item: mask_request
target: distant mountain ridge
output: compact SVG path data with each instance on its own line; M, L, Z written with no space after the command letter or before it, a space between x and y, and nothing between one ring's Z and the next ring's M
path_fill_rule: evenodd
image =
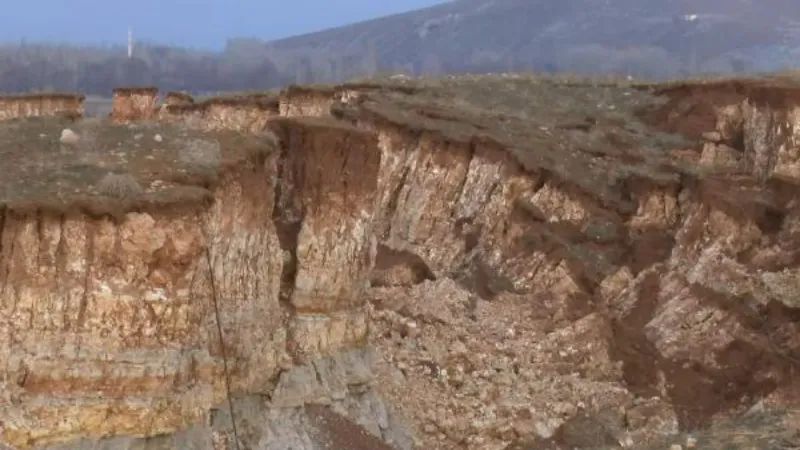
M277 55L326 55L343 59L351 68L360 60L367 69L402 70L424 73L529 69L586 72L624 72L645 76L671 76L702 71L757 71L781 69L793 65L800 55L800 1L774 0L457 0L423 9L267 43L271 53Z

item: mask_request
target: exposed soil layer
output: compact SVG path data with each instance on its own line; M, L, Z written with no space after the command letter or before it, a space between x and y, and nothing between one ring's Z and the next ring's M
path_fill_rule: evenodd
M756 407L793 425L800 354L800 122L800 86L791 78L692 80L657 85L507 75L429 79L394 78L334 86L292 86L277 94L248 94L201 101L175 94L158 107L153 89L118 89L113 123L57 119L21 119L0 124L0 152L13 170L1 175L6 213L0 223L7 312L21 330L40 305L22 299L49 266L21 255L21 247L49 255L48 239L34 239L24 218L35 212L78 210L96 217L113 213L126 228L137 210L157 217L169 244L138 238L148 251L128 251L129 265L147 267L142 277L125 281L146 287L157 280L165 286L163 302L208 297L207 275L196 256L209 247L224 295L223 313L236 394L266 396L268 411L290 414L291 431L316 425L316 448L378 448L363 431L405 450L412 444L390 421L382 397L408 419L419 449L640 448L705 437L738 426L764 444L793 436L768 426L748 431L743 413ZM219 369L220 348L205 338L179 336L168 319L161 324L160 344L207 356L175 370L174 392L143 374L133 384L126 369L113 368L145 400L157 384L159 399L205 385ZM54 392L83 400L82 385L98 382L81 373L65 384L40 366L15 371L21 396ZM105 301L78 301L78 321L87 335L107 333L89 305L107 308ZM368 344L381 356L370 370L341 355ZM203 230L159 216L181 217L181 204L203 219ZM207 309L190 314L192 330L204 330L213 323ZM265 425L251 440L266 449L277 428ZM107 251L87 240L85 259L101 261ZM113 430L145 434L154 432L126 422ZM99 268L82 278L86 298L100 297L88 288ZM73 339L73 331L49 328L56 338ZM350 405L337 411L309 405L337 403ZM180 404L198 418L206 406ZM144 372L165 363L153 356ZM134 415L108 412L121 423ZM185 416L171 410L172 425ZM189 246L179 236L196 236ZM124 329L129 319L114 317ZM67 126L78 136L62 135Z
M590 83L565 84L495 77L390 82L353 88L362 92L344 105L332 107L334 116L357 122L389 123L443 134L445 140L465 142L475 148L488 141L505 148L538 181L534 190L550 185L579 206L558 210L540 199L519 202L523 214L512 221L524 231L519 253L545 253L548 259L565 265L578 290L555 302L574 313L561 316L572 322L597 312L608 320L608 358L622 363L618 381L637 398L665 398L680 430L697 430L707 426L721 413L739 411L793 383L800 359L799 342L785 334L798 332L797 293L797 199L800 172L795 169L798 130L795 121L800 85L793 79L693 81L660 85L594 85ZM470 269L449 272L476 296L496 301L499 292L525 296L512 278L500 279L476 259ZM426 416L420 424L443 449L455 444L489 449L469 440L487 434L443 418ZM394 339L417 341L431 325L445 335L419 345L428 350L436 343L452 342L459 332L450 325L417 324L421 331L410 331L402 319ZM773 284L785 276L787 283L778 297L754 293L740 283ZM691 313L713 318L718 336L704 336L703 324L683 317ZM732 164L722 165L708 156L729 146L740 155ZM705 254L717 259L718 274L698 267L691 260ZM382 296L378 305L390 305L403 316L409 312L403 301ZM515 433L500 431L521 419L498 420L496 439L505 440ZM437 409L433 402L411 402L410 411ZM404 372L396 400L403 404L403 388L413 377ZM443 360L423 352L410 360L431 360L437 367ZM458 405L441 406L469 423L469 414L458 415ZM433 387L422 388L416 399L431 399ZM383 350L397 359L396 344L387 343ZM624 445L624 433L604 430ZM561 328L550 315L546 326ZM489 278L495 278L494 289L486 289ZM553 439L564 435L568 420ZM543 404L529 399L520 404ZM632 443L638 449L647 439ZM721 272L737 271L736 278ZM570 448L588 446L572 442ZM487 346L497 337L486 337ZM512 386L527 385L519 379Z

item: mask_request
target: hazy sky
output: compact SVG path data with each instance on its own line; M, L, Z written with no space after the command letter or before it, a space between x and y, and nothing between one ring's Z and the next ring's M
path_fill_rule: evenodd
M438 0L282 0L39 0L6 1L0 19L0 41L18 41L23 38L33 41L51 41L77 43L126 43L128 25L133 27L135 38L161 43L204 48L220 49L228 37L258 37L266 40L289 36L424 7L443 2Z

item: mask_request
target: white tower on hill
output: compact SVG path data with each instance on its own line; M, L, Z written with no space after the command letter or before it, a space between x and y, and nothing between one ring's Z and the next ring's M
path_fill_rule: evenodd
M130 60L132 58L133 50L133 36L132 29L130 26L128 29L128 38L127 55Z

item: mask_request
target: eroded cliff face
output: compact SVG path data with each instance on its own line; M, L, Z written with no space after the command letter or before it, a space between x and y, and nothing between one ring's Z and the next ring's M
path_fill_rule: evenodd
M83 103L85 96L78 94L22 94L16 95L0 96L0 120L6 120L25 117L60 116L67 116L75 118L80 118L83 114Z
M283 90L279 96L278 105L278 113L283 117L308 116L317 117L330 115L330 109L336 99L338 90L334 89L318 88L293 85Z
M719 83L708 86L693 86L680 85L661 89L660 93L669 97L670 101L666 107L656 112L650 119L668 130L680 131L703 139L705 143L701 153L700 163L714 167L732 168L751 173L763 181L774 177L796 183L800 174L798 170L798 94L795 86L776 82L771 84L739 82Z
M704 425L722 413L795 401L792 373L798 368L799 216L791 171L795 142L794 105L752 92L731 96L724 85L658 92L672 100L647 114L644 120L698 140L696 148L675 149L682 159L713 165L714 171L690 170L675 164L667 180L636 171L615 186L625 205L614 205L549 167L523 166L503 142L484 135L460 140L432 127L414 127L400 117L363 108L382 88L352 85L328 90L287 90L276 110L169 106L161 112L194 127L275 133L279 148L254 165L227 175L216 190L214 206L189 215L129 213L121 223L78 215L58 217L4 215L0 259L8 341L5 347L7 399L2 416L4 439L20 447L84 437L174 433L172 444L187 427L206 422L224 398L221 354L214 321L211 280L215 283L235 395L262 394L265 414L248 448L283 448L290 441L303 448L319 448L308 435L292 435L315 415L297 409L308 403L333 403L340 412L398 448L412 448L395 407L409 420L420 448L502 449L521 441L581 448L598 444L641 448L663 436ZM203 446L225 434L211 426ZM377 362L370 363L369 347L376 348ZM414 95L408 89L391 95Z
M158 120L170 122L184 123L191 127L210 130L231 130L249 133L256 133L264 131L267 121L278 116L278 100L270 96L251 96L247 97L215 98L199 102L189 101L185 99L181 102L164 102L160 108Z
M793 371L798 368L798 301L796 173L796 107L783 90L730 95L730 85L703 86L683 98L668 89L658 93L674 99L656 113L696 130L699 151L692 158L706 162L710 149L739 141L736 171L726 171L722 163L708 173L675 168L680 175L673 183L634 176L620 187L632 208L617 211L578 187L546 170L527 170L491 138L458 143L434 131L413 131L389 117L371 114L355 118L354 124L377 135L382 154L376 226L380 242L370 296L378 307L375 341L389 362L382 368L386 387L426 436L426 448L502 448L510 442L531 437L565 442L580 417L591 417L614 444L639 448L661 435L704 426L718 414L745 409L761 399L786 406L797 400ZM345 87L330 97L340 104L370 96L369 88L356 95ZM417 283L453 279L469 291ZM303 101L299 108L316 115L329 106L323 102L315 108ZM692 114L700 103L709 109L702 123ZM673 102L692 104L680 113ZM504 308L518 313L509 318Z
M156 116L156 112L158 89L154 87L122 87L113 89L112 96L112 109L110 115L111 119L118 122L123 122L152 119Z
M361 293L375 254L372 221L380 155L373 137L345 125L297 120L281 124L287 146L225 175L216 189L213 207L191 213L129 213L119 222L78 213L22 215L6 209L0 221L4 328L10 339L3 342L2 359L6 362L3 380L2 435L6 443L22 448L64 440L119 435L146 436L169 433L207 419L210 409L224 399L222 363L213 302L218 302L225 347L232 374L232 390L240 393L274 395L275 404L293 404L297 388L283 386L297 376L285 371L336 353L363 347L367 332ZM355 373L336 376L342 388L366 382L354 364L343 364ZM315 395L325 397L327 386Z

